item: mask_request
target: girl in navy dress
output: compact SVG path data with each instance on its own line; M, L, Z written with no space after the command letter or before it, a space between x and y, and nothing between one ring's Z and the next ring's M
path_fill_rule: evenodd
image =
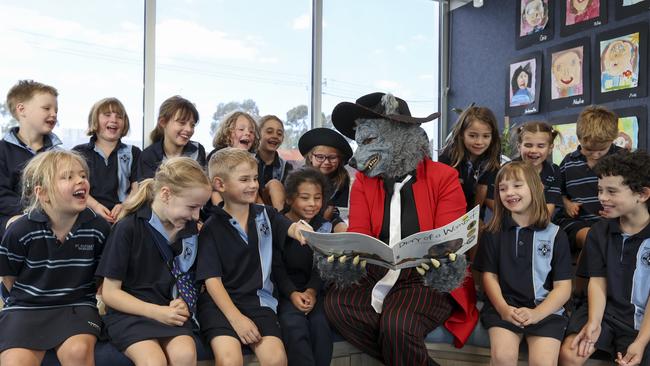
M196 258L199 210L208 199L211 191L209 180L198 163L187 157L170 158L162 163L154 178L143 181L135 194L125 202L123 211L109 238L97 272L99 276L104 277L103 300L107 306L107 313L104 319L111 342L136 364L175 365L196 365L196 349L192 333L191 315L194 311L197 293L194 284L194 262Z
M15 221L7 230L0 245L0 277L10 293L0 314L0 365L40 365L47 350L54 349L61 365L94 365L94 347L101 330L101 323L96 304L97 288L94 273L111 226L106 221L86 206L90 187L87 179L88 169L83 157L76 153L60 150L52 150L35 156L24 169L22 178L23 198L29 205L26 213Z
M566 234L551 222L544 198L542 183L537 172L526 162L517 161L508 164L501 168L496 177L498 192L494 214L481 241L475 260L475 269L482 273L483 286L488 299L481 312L481 320L489 333L492 363L502 365L517 365L519 345L522 338L527 338L529 363L536 365L557 365L560 347L568 322L563 306L570 297L572 272L569 245Z

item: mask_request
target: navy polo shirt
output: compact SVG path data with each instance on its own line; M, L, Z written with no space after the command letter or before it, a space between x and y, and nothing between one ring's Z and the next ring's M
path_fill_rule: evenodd
M270 270L281 262L280 252L277 248L286 240L288 229L292 223L284 216L271 207L251 204L249 208L249 215L247 225L247 233L220 205L214 207L199 236L199 246L197 260L197 280L202 280L219 277L234 304L238 307L256 308L262 306L266 306L275 310L278 302L272 296L274 289L269 280L271 275ZM265 210L270 222L270 228L266 224L256 225L256 218L263 216ZM265 235L267 240L260 240L258 231ZM272 253L270 257L262 253Z
M16 279L3 310L44 308L83 305L96 307L95 295L97 290L94 273L101 256L104 245L110 230L109 223L88 208L80 213L63 243L58 240L52 230L48 216L40 210L35 210L15 221L7 230L0 246L0 276L14 276Z
M639 329L650 290L650 224L634 236L626 234L620 229L619 219L603 219L592 226L588 234L583 257L586 261L586 272L578 274L589 277L605 277L607 286L607 297L605 313L612 317L620 320L634 329ZM639 298L644 305L640 306Z
M137 180L141 181L148 178L153 178L157 169L166 158L163 147L164 139L153 143L142 151L138 164L137 175ZM206 167L206 155L204 147L199 143L194 141L190 141L184 147L181 155L185 157L189 157L197 161L202 167Z
M152 216L151 207L144 205L135 212L125 217L117 222L113 227L105 248L103 256L96 273L99 276L122 281L122 290L139 299L146 302L163 306L167 306L174 298L175 279L154 241L151 230L148 226ZM172 248L182 247L181 240L198 234L197 223L189 220L184 228L176 235L175 242L170 244Z
M118 192L119 187L118 174L118 150L128 146L120 141L107 158L100 149L95 147L96 137L92 136L89 143L77 145L73 149L83 155L89 167L90 195L99 202L110 210L117 204L123 202L119 199ZM137 166L141 150L135 146L131 146L131 154L132 158L130 165L129 183L137 182Z
M489 272L497 275L502 295L509 306L534 308L536 306L535 299L539 297L537 285L543 284L543 289L549 292L553 289L553 281L568 280L572 278L571 258L569 243L566 234L558 228L552 246L541 240L534 244L534 233L544 229L533 227L519 227L510 216L505 216L501 232L493 233L487 232L482 236L474 264L474 269L483 272ZM545 278L536 278L535 274L539 272L534 264L536 260L532 256L547 256L552 255L550 269Z
M260 189L263 189L270 180L274 179L274 176L279 176L279 180L283 183L293 167L289 162L285 161L279 157L279 153L275 152L275 157L272 163L268 166L260 157L258 153L255 156L258 163L258 178Z
M577 150L567 154L560 164L560 185L562 194L572 201L578 203L582 203L577 219L589 221L596 221L600 219L598 212L603 209L598 199L598 178L594 171L587 165L587 158L581 152L581 146L578 146ZM606 155L617 153L623 149L612 144Z
M7 221L13 216L21 213L23 209L21 199L22 188L20 182L22 171L28 161L38 153L46 151L55 148L62 144L58 137L52 133L44 137L43 146L38 152L33 150L18 138L19 127L14 127L8 131L0 142L0 237L4 232Z
M466 211L470 210L474 207L476 191L476 185L487 185L490 180L494 181L496 171L488 171L484 168L487 164L487 158L484 158L473 163L468 159L463 160L454 168L458 171L461 184L467 204ZM443 152L439 157L438 161L449 166L452 166L451 157Z
M556 165L547 161L543 161L540 176L544 189L544 195L546 203L558 206L562 204L561 196L560 175L559 167ZM487 199L495 199L495 181L496 175L491 175L488 184ZM521 161L521 158L519 158L512 161Z

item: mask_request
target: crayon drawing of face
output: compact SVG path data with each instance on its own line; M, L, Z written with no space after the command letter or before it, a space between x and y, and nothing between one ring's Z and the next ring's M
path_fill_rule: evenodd
M636 54L636 50L634 46L631 42L623 40L615 40L607 46L603 54L603 71L613 75L622 75L626 72L632 72L635 68L633 64Z
M552 54L552 63L551 67L552 77L552 90L553 94L552 99L574 96L582 94L582 47L578 47Z
M521 35L523 36L528 35L541 30L545 27L548 19L547 14L547 8L543 0L522 0L522 12L521 17L522 21L521 26Z
M608 41L604 41L600 43L601 49L601 92L605 92L629 88L634 88L638 86L638 50L637 43L633 42L638 39L638 33L617 39Z
M591 0L571 0L571 9L574 13L578 15L583 13L586 11L589 6L591 2Z

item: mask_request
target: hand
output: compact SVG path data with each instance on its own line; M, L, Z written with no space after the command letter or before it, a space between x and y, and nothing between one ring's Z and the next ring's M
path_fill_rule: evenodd
M189 314L189 308L187 304L181 297L175 299L170 302L169 306L180 310L185 311Z
M580 206L582 205L581 203L577 203L572 201L566 201L565 210L566 214L570 217L575 218L579 213Z
M418 266L416 268L417 271L420 275L425 276L427 271L428 271L432 269L439 269L441 265L440 261L434 258L429 258L430 262L430 265L425 262L422 263ZM458 256L454 253L449 253L448 256L450 262L455 262Z
M500 310L497 310L502 320L512 323L518 327L523 328L524 319L518 313L518 308L512 307L514 306L508 306Z
M625 355L623 356L619 351L617 354L616 363L620 365L630 366L635 365L639 365L643 358L645 347L637 342L636 341L631 343L628 347Z
M303 245L307 244L306 238L303 236L302 231L314 232L313 227L303 220L298 220L300 221L295 222L289 227L288 234L291 237L299 241Z
M542 320L540 314L536 309L532 309L523 307L515 309L515 312L522 321L520 325L525 326L536 324Z
M600 323L594 324L589 322L583 326L583 327L573 340L570 346L571 349L575 349L578 348L578 355L581 357L587 357L591 355L595 350L595 344L600 334L601 330Z
M255 344L261 340L261 336L259 332L255 323L245 316L240 314L237 318L231 321L231 325L239 337L241 342L244 344Z
M89 203L88 206L94 211L110 223L114 223L115 219L114 218L111 214L111 211L103 205L97 201L96 200L93 204Z
M123 208L123 205L121 204L116 204L111 211L110 214L112 216L113 220L117 220L118 215L120 214Z
M290 299L292 303L297 309L306 314L314 307L311 304L311 300L309 296L303 292L293 291L290 296Z
M188 320L189 316L189 311L170 306L157 306L156 310L153 315L154 319L164 324L175 326L181 326Z

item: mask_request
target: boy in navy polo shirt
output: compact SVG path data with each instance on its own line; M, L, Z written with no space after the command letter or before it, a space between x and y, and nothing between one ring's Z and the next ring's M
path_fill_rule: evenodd
M214 188L223 198L222 204L215 206L211 215L205 223L199 237L199 246L197 258L197 280L205 280L206 291L199 296L197 316L203 333L210 342L216 364L221 365L227 360L243 363L241 350L242 344L247 345L254 351L261 364L286 365L287 361L276 314L277 300L274 296L274 286L270 279L273 262L281 261L279 246L284 242L287 235L300 241L305 242L300 230L311 230L310 226L302 222L292 223L273 208L254 204L259 186L257 163L254 157L245 150L234 148L225 148L214 153L209 162L209 175Z
M648 209L650 194L650 156L644 152L615 154L605 157L593 168L598 176L598 197L603 207L602 214L605 219L594 224L589 232L584 250L585 269L577 274L589 277L588 292L588 303L577 309L572 315L561 352L560 363L564 365L582 365L596 349L604 350L616 356L617 363L623 365L650 365L648 353L648 343L650 339L650 320L643 315L648 311L648 297L650 292L650 216Z
M61 144L59 138L51 132L57 123L58 104L57 100L58 92L54 87L30 80L21 80L11 88L7 95L6 103L12 115L18 122L19 126L8 131L0 142L0 237L2 237L7 226L22 214L20 177L23 169L29 160L38 153L52 149Z

